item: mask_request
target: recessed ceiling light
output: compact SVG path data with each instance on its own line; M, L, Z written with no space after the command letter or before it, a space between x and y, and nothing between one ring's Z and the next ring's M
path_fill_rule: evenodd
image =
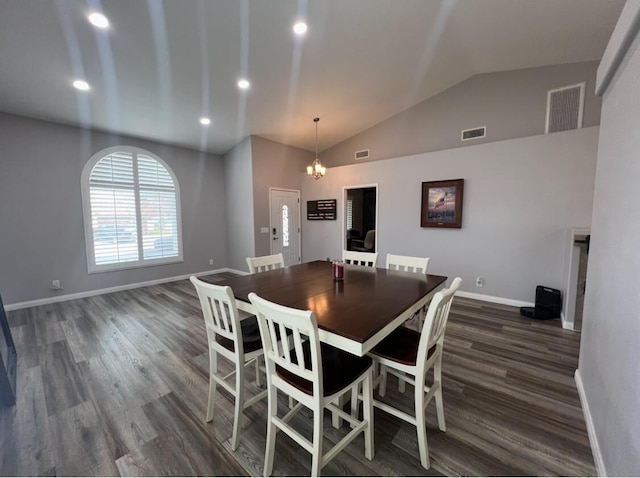
M238 82L238 87L241 89L248 89L250 85L250 83L248 80L244 79L240 79Z
M207 117L201 117L199 121L200 121L201 124L206 126L210 124L211 122L211 120Z
M109 27L109 21L106 16L102 14L97 12L92 12L88 17L88 21L89 19L90 23L99 28L105 29Z
M293 26L293 30L296 34L300 35L303 35L307 30L307 24L303 22L298 22Z
M90 86L89 85L86 81L77 79L79 80L73 80L73 87L77 89L82 91L86 91L90 90Z

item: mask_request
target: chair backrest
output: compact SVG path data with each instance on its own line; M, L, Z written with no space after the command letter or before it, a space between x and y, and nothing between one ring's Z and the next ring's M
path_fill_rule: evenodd
M369 230L366 234L364 241L363 246L365 249L374 250L375 248L375 239L376 231L374 230Z
M386 267L388 269L405 271L426 274L429 261L429 257L425 258L387 254Z
M211 347L216 347L216 350L226 354L224 350L217 347L215 336L217 335L233 341L234 351L240 354L244 354L243 342L241 334L240 318L237 307L236 301L231 288L227 286L222 286L211 284L203 281L192 275L189 280L194 284L199 298L205 321L209 345Z
M417 363L419 366L426 362L429 349L437 345L441 350L443 343L445 330L453 297L462 282L461 278L456 277L449 288L436 293L429 306L421 334L418 350Z
M343 250L343 261L348 264L359 265L367 267L371 267L375 268L377 260L378 252L373 253L352 251Z
M313 383L313 395L317 397L323 397L322 368L317 322L315 315L312 311L295 309L276 304L259 297L254 293L249 293L249 299L255 308L262 341L267 372L268 386L271 386L271 378L275 373L275 365L279 366L291 373ZM303 351L303 344L307 339L310 347L310 364L307 360ZM291 331L289 341L293 341L293 350L289 350L289 344L287 340L279 340L280 337L287 337L287 331Z
M258 257L247 257L246 260L251 274L275 269L284 268L284 260L282 252L281 253L271 255Z

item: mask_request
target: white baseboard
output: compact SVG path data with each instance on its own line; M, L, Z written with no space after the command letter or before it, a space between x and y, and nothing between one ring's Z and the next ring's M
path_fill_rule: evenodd
M457 291L456 296L478 300L493 303L518 307L533 307L534 303L499 297L480 294L462 291Z
M225 272L230 272L235 274L245 276L243 275L247 275L251 274L247 271L243 271L229 268L227 268L226 267Z
M564 312L561 312L561 320L562 328L565 329L571 330L575 330L573 322L568 322L567 320Z
M10 304L5 305L5 310L9 311L54 303L99 295L115 292L143 287L187 279L192 275L199 276L208 275L225 272L230 272L246 276L247 272L238 271L228 268L222 268L214 270L205 271L142 282L128 284L106 288L93 290L70 294L59 295L52 297Z
M599 446L587 399L579 369L577 369L574 375L577 388L585 420L593 456L598 476L606 477L607 475L602 456Z

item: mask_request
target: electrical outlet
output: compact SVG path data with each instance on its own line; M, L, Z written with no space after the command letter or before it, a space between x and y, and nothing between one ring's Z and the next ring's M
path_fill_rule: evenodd
M476 280L476 286L479 287L483 287L484 283L484 278L480 277L477 277Z
M213 259L209 259L209 265L213 265L214 263Z
M52 280L51 289L53 290L57 290L61 289L60 280Z

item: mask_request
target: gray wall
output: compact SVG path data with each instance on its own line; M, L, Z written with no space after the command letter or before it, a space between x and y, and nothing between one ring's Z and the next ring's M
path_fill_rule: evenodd
M599 142L587 282L584 309L579 370L606 473L610 476L640 476L640 292L640 255L638 241L640 234L640 134L640 97L638 93L640 73L640 36L637 35L604 95ZM640 12L640 2L634 2L636 12Z
M545 125L547 91L552 89L586 81L584 127L599 125L601 101L594 93L597 62L588 62L484 74L475 76L407 110L323 152L322 161L327 166L345 165L460 147L496 141L543 134ZM460 136L462 130L480 126L487 126L487 138L462 142ZM354 151L370 148L370 159L354 161Z
M261 227L269 227L270 223L269 198L269 187L277 188L300 190L302 182L309 178L302 178L300 173L306 171L306 166L312 163L315 154L304 150L279 143L259 137L253 135L251 139L253 170L253 192L255 251L255 256L269 255L271 251L271 234L260 233Z
M590 226L598 128L592 127L568 132L536 136L362 164L330 168L324 179L303 183L303 262L341 257L344 214L343 187L378 183L378 265L383 267L387 253L430 257L430 273L463 278L462 290L520 301L533 302L537 283L561 289L564 285L563 262L566 228L573 226ZM463 229L420 228L421 181L465 178L463 221ZM306 221L306 200L338 198L338 221ZM475 286L476 275L486 278L482 289Z
M0 237L0 291L6 304L129 284L203 271L226 266L227 253L224 229L220 225L225 225L223 163L220 157L165 145L0 113L0 219L2 226ZM85 247L80 181L83 166L93 154L107 147L124 144L141 147L159 156L172 168L180 185L183 229L184 263L93 274L88 274ZM59 279L65 290L56 292L48 290L53 279ZM213 259L215 265L209 266L209 259Z
M255 256L254 225L252 156L251 149L252 137L248 137L224 155L224 176L226 188L226 223L218 224L222 230L226 230L227 246L227 264L230 268L243 271L248 270L245 258Z

